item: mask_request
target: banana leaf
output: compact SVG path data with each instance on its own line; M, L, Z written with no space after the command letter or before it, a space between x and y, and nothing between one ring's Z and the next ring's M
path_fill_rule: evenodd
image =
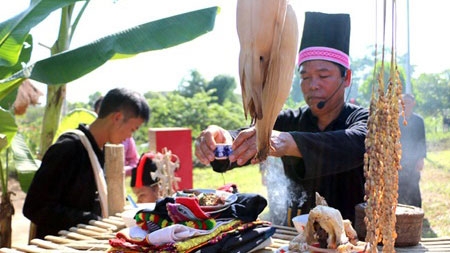
M32 38L28 31L40 23L54 11L81 0L31 0L28 8L17 15L7 20L0 23L0 79L8 78L15 73L23 69L22 64L28 63L31 57L32 45ZM17 89L23 81L23 78L12 78L13 81L0 85L0 106L4 108L9 108L16 97Z
M11 143L15 136L18 130L18 128L14 118L10 111L4 109L0 107L0 134L2 134L6 135L7 139L7 143L6 147L8 147Z
M33 157L25 141L23 136L19 133L17 133L11 144L11 146L14 156L14 160L15 166L17 173L19 182L22 190L26 193L28 190L35 173L38 169L41 161L36 161Z
M1 23L0 24L0 66L10 67L15 65L18 61L21 50L30 30L44 20L51 12L81 0L32 0L28 8L17 15Z
M68 113L61 121L57 130L54 137L53 142L55 142L60 135L66 131L70 129L76 129L80 123L88 124L88 125L92 123L97 117L97 115L95 112L82 108L76 108Z
M166 18L136 26L127 30L110 35L84 46L55 55L37 62L16 73L8 79L0 80L0 90L2 85L8 86L13 82L27 78L51 85L55 85L69 82L77 79L94 70L102 65L107 61L111 59L118 59L130 57L143 52L168 48L194 39L201 35L210 31L213 29L216 15L219 9L218 7L211 7Z
M20 71L23 67L21 63L29 62L31 57L33 39L32 41L32 35L27 35L23 48L20 53L19 59L14 66L8 67L0 66L0 77L4 77L9 76L15 72ZM16 99L18 88L23 81L22 79L17 79L17 82L13 82L8 85L1 85L0 88L0 103L0 107L6 108L10 108Z

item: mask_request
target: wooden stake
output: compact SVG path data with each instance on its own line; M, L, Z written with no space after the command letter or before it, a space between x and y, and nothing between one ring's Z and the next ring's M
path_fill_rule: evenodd
M108 198L108 209L109 214L114 214L119 212L123 212L125 204L125 183L124 160L124 148L122 144L115 145L113 144L105 144L105 174L107 186Z

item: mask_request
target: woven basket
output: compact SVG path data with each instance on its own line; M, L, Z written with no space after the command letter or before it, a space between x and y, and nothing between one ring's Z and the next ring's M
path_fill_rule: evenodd
M417 207L406 205L398 204L396 210L396 220L397 218L396 226L397 238L395 242L395 246L398 247L414 246L418 244L421 238L422 231L422 227L424 214L422 209ZM359 240L365 241L366 231L366 227L364 222L366 203L361 203L355 206L355 229L358 235Z

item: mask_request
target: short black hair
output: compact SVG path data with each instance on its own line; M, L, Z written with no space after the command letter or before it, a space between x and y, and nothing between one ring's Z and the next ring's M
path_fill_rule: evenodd
M347 71L348 69L342 65L337 63L333 63L338 67L341 74L341 77L344 77L342 78L346 77Z
M142 154L136 167L132 168L130 186L139 188L143 186L151 186L159 182L159 178L153 178L152 173L157 171L157 164L153 160L156 155L151 152L147 152Z
M125 120L127 120L130 118L142 118L146 124L149 120L150 114L150 109L148 104L144 96L137 92L124 88L116 88L109 91L103 98L98 114L98 118L103 118L112 113L120 111L124 112Z

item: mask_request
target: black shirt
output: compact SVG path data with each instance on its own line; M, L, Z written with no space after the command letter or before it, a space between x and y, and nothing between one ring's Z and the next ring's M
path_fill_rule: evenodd
M283 156L282 160L286 176L290 179L291 183L288 187L290 203L301 206L303 214L308 213L315 205L315 191L324 197L329 206L336 208L340 211L344 219L349 219L354 223L355 206L364 201L364 185L365 181L364 168L365 138L367 134L367 121L369 114L367 109L351 104L345 104L339 116L322 131L318 128L317 119L312 113L308 106L294 110L290 109L282 111L279 115L274 126L274 130L289 132L293 137L303 157L297 157ZM216 166L223 166L223 162L212 162L213 169L217 171L224 170ZM230 131L234 139L240 131ZM236 166L235 162L230 167Z
M100 203L94 176L88 154L82 143L77 135L72 133L65 133L58 138L57 142L52 145L45 154L40 167L36 173L31 184L24 203L23 212L25 216L37 225L36 238L43 238L47 235L57 235L58 231L65 230L80 223L86 223L93 219L99 219L101 215ZM80 125L78 129L84 132L92 146L101 166L104 167L104 155L96 143L93 137L89 131L84 125Z
M344 218L354 221L355 205L364 201L364 168L365 139L367 131L368 110L351 104L346 104L338 117L322 131L318 127L316 118L308 107L304 107L297 110L286 110L279 115L274 127L275 130L289 132L293 137L303 157L282 157L286 176L295 184L291 187L297 198L303 200L306 192L306 201L302 207L302 213L308 213L310 209L315 208L315 191L322 195L329 205L339 210Z

